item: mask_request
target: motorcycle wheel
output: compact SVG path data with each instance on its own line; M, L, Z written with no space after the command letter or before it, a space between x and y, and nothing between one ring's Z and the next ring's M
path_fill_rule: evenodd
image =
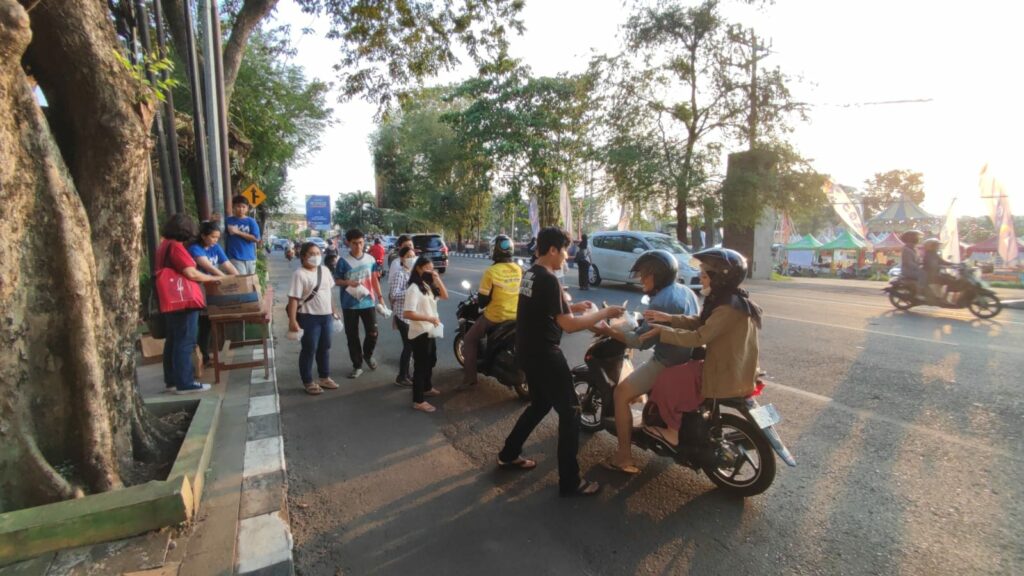
M968 305L970 312L980 319L988 319L997 315L1002 310L1002 304L997 296L980 294Z
M596 432L602 429L602 419L603 415L602 402L600 395L595 388L585 381L579 381L575 383L575 390L579 401L580 409L580 421L581 427L585 432L592 433Z
M590 279L589 284L594 287L599 287L602 281L599 270L595 265L591 264L589 272Z
M891 304L896 308L902 310L906 310L910 308L914 305L913 298L909 291L904 288L894 288L889 294L888 298Z
M464 336L462 333L458 333L455 337L453 344L453 349L454 355L456 359L460 366L464 366L465 362L463 346L464 340Z
M776 474L775 458L770 443L756 426L745 418L732 414L721 414L722 437L740 454L734 466L723 468L715 464L702 465L703 471L716 486L740 497L747 497L760 494L767 490L773 482Z

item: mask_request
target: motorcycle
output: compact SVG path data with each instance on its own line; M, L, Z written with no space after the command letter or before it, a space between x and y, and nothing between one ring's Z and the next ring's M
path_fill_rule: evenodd
M516 357L515 338L515 320L496 325L489 329L480 347L477 360L478 373L494 377L502 384L513 389L520 399L529 399L529 388L524 373L519 367ZM468 297L458 305L456 315L458 322L453 344L454 355L460 366L466 365L463 350L465 336L482 315L477 292L470 291L471 284L464 280L460 286L469 292Z
M643 432L642 413L631 409L633 418L632 444L696 471L701 470L716 486L742 497L758 495L770 487L776 475L776 464L773 451L789 466L796 466L795 459L783 443L775 426L782 420L773 404L761 406L757 399L765 385L759 377L754 393L744 398L705 400L698 411L685 416L678 447L674 447ZM587 350L584 363L573 368L572 373L581 408L580 419L583 430L593 433L603 429L615 435L614 388L632 369L632 351L615 339L598 335Z
M1001 301L988 284L981 279L977 268L959 264L954 268L957 272L957 277L948 285L946 294L937 305L942 308L969 309L972 314L981 319L989 319L997 315L1002 309ZM908 280L898 276L891 279L889 285L882 289L886 293L891 304L899 310L907 310L915 306L934 305L918 294L916 279ZM948 299L955 293L955 300Z

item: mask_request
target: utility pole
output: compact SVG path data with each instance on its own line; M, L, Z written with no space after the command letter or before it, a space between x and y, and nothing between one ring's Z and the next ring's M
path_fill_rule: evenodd
M170 184L173 198L174 212L183 213L185 209L184 202L181 169L176 128L173 91L168 90L165 96L163 119L169 157ZM158 51L162 59L168 56L164 41L165 35L161 0L153 0ZM167 71L161 73L162 79L166 81L170 76ZM165 199L168 194L168 187L165 183Z
M206 140L204 130L201 80L195 46L194 27L191 11L191 0L184 0L184 18L186 33L186 46L191 89L193 110L194 150L196 173L193 177L193 187L195 191L197 208L200 220L209 220L211 215L209 175L206 156L207 152Z
M229 137L228 114L224 82L223 63L223 52L221 48L221 30L219 18L219 12L217 0L210 0L210 7L212 26L212 34L214 39L212 56L215 69L215 80L214 85L219 123L218 128L221 175L223 192L224 214L225 219L230 215L232 191L231 172L229 149Z
M206 152L209 169L210 195L212 199L212 213L223 214L229 206L224 203L219 131L220 121L216 95L216 67L214 54L220 52L220 43L213 33L213 17L210 0L198 0L197 9L203 42L203 64L202 68L203 88L203 105L205 122Z

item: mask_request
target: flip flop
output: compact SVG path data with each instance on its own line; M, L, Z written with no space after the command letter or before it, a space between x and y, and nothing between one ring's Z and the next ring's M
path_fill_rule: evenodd
M509 470L530 470L536 467L537 465L536 461L520 457L515 460L510 462L502 462L499 458L497 462L499 468Z
M569 491L560 491L560 495L564 497L581 496L592 496L597 494L601 490L601 485L594 481L590 481L583 479L581 479L580 483L575 490Z
M314 382L314 383L304 386L306 393L312 395L317 395L321 394L323 390L318 384Z
M675 454L677 451L677 445L670 443L658 429L647 426L642 427L644 433L663 444Z
M641 472L639 468L631 464L625 466L621 466L610 460L600 463L606 469L623 473L630 475L635 475Z

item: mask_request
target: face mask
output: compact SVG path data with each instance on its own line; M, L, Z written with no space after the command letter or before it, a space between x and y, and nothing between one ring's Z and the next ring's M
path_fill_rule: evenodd
M711 291L710 287L704 288L703 286L700 291L701 295L706 297L710 295Z
M312 256L307 258L307 263L314 267L320 266L322 260L322 256Z
M404 267L409 270L411 270L416 260L416 258L406 258L404 261Z

